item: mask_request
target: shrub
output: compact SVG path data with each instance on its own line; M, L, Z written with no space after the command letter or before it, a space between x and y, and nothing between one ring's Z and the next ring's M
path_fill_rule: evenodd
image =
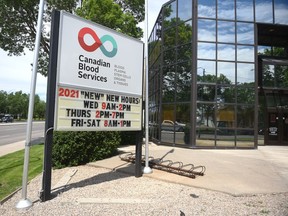
M112 131L107 132L102 131L84 132L71 132L55 131L54 133L52 153L52 163L54 168L61 168L69 166L73 166L82 165L90 162L107 158L117 154L117 148L121 142L120 133Z

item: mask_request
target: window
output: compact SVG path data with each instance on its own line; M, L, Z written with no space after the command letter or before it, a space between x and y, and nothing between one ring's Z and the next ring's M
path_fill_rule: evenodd
M222 1L218 1L218 19L224 19L235 20L235 9L234 0L220 0Z
M252 21L254 20L253 9L253 0L236 0L236 4L237 20L240 21Z
M178 0L178 16L179 20L185 21L192 18L192 1L190 0L189 1L185 0Z
M237 43L242 44L254 44L254 24L248 23L242 23L238 22L237 25Z
M273 22L272 1L273 0L255 0L256 8L256 22L271 23Z
M235 43L235 22L219 21L218 22L218 42L233 43Z
M216 1L214 0L198 0L198 17L213 18L217 17L216 16Z
M278 24L288 24L288 15L287 17L288 9L288 2L285 0L274 0L275 7L274 5L275 11L275 23Z
M198 41L208 41L215 42L216 40L216 22L213 20L207 20L199 19L198 22Z

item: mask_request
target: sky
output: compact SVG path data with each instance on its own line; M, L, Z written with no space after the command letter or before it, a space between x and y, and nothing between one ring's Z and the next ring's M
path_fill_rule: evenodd
M32 65L34 56L34 52L27 51L25 55L14 57L16 56L7 56L8 52L6 52L0 48L0 91L3 90L8 93L14 93L20 91L24 93L30 94L31 90L32 74ZM158 0L156 1L152 0L148 0L148 35L149 35L154 25L162 5L169 0ZM42 74L37 73L36 90L35 94L39 95L40 99L46 102L47 79L41 75ZM138 25L144 29L145 27L145 23L140 23L142 24Z

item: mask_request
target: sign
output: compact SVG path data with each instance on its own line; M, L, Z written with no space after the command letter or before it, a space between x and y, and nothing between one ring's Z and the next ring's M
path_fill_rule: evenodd
M105 27L65 12L61 10L60 19L60 25L58 57L56 91L56 98L54 130L70 130L74 131L87 130L141 130L142 114L143 66L143 43L139 40L127 36Z
M93 130L141 130L141 117L142 101L141 97L135 97L116 94L105 93L97 91L90 91L74 88L60 87L58 90L58 111L57 109L58 116L56 124L58 130L68 130L73 131L86 130L84 131Z

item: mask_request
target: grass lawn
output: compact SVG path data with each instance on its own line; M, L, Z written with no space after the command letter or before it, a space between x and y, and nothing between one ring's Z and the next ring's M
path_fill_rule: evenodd
M22 186L23 165L24 163L24 149L16 152L8 154L4 156L0 157L0 200L1 200ZM28 179L30 180L42 172L43 166L43 155L44 147L43 143L38 145L35 145L30 148L30 157Z

